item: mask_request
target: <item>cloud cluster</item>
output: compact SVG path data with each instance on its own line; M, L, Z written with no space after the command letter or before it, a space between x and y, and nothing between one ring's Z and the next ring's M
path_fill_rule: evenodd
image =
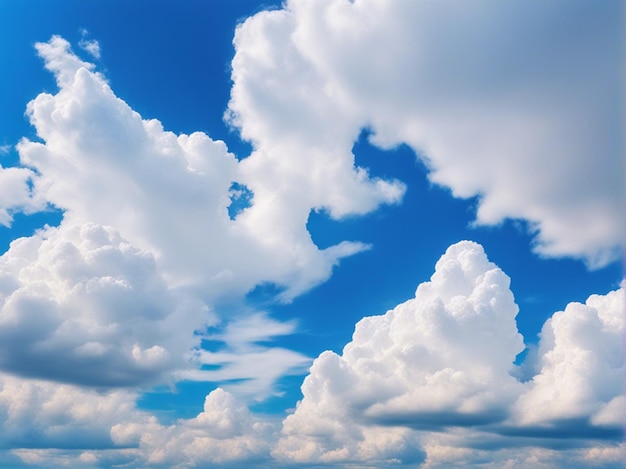
M270 422L261 422L251 414L246 406L236 400L232 394L218 388L206 396L203 411L194 418L186 420L180 420L175 424L167 427L151 422L147 425L127 424L116 425L111 430L112 439L119 445L138 444L140 457L149 465L171 467L182 463L182 467L201 467L209 462L213 464L223 464L235 461L240 464L267 459L269 449L268 442L274 430L274 425Z
M181 136L165 131L158 120L145 120L114 93L104 77L73 53L68 42L57 35L35 46L60 87L56 94L42 93L28 104L27 113L41 141L23 139L17 146L22 167L0 169L0 223L10 225L12 210L30 212L51 205L63 211L61 226L15 242L0 259L1 297L0 333L3 337L1 369L22 375L97 386L135 386L164 379L167 373L188 368L189 352L200 344L199 333L216 319L205 312L220 297L239 297L263 281L284 287L282 298L287 300L328 278L338 259L369 247L361 243L347 241L320 251L305 228L310 210L326 206L342 215L371 211L381 203L397 201L403 192L400 183L369 179L364 169L354 169L352 161L326 167L332 154L299 169L300 176L280 172L291 156L282 154L253 179L221 141L215 141L201 132ZM272 384L282 373L308 363L304 356L287 350L227 345L230 349L215 354L199 353L197 364L220 365L219 373L196 373L194 379L250 379L247 393L271 393ZM229 214L233 182L251 192L250 204L233 219ZM324 203L308 196L310 192L326 193L328 187L342 186L345 178L353 192ZM261 357L269 367L251 369L245 357ZM317 189L307 190L299 180L316 173ZM273 192L282 186L289 186L288 195ZM381 193L365 204L360 197Z
M0 445L17 448L12 455L35 465L53 461L74 467L99 466L117 463L156 467L201 467L206 464L260 464L281 467L317 464L332 467L359 464L379 466L416 465L427 468L467 466L502 467L620 467L625 448L621 443L624 412L624 366L621 339L624 333L624 287L604 295L592 295L584 304L572 303L545 322L538 347L533 378L524 382L517 380L514 360L524 346L515 324L517 310L506 275L487 258L481 246L465 240L450 247L440 259L430 280L417 287L415 297L380 316L364 317L356 326L354 336L341 355L326 351L315 360L302 386L303 398L281 424L273 418L250 412L245 403L220 387L207 395L203 410L195 417L164 425L147 412L136 409L133 393L121 390L100 393L73 386L0 375ZM257 314L251 324L233 322L214 338L245 348L277 335L290 333L292 325L279 323ZM69 439L74 442L72 448L62 444Z
M507 2L487 0L465 4L458 2L395 1L289 0L283 10L258 13L237 28L230 118L257 150L242 166L248 179L264 175L254 188L262 198L289 199L289 182L300 175L297 185L335 216L342 216L346 210L365 210L378 200L397 200L401 186L375 183L368 196L360 183L342 169L353 165L350 149L361 127L372 129L371 142L385 148L405 143L411 146L429 167L431 181L449 188L456 197L478 197L476 223L496 224L507 218L525 220L536 235L536 251L544 255L583 257L591 266L601 266L617 258L625 234L622 141L623 111L619 105L621 93L620 2L609 0L599 8L584 1L548 2ZM316 192L320 164L334 168L320 195ZM266 179L270 166L276 178Z
M280 439L272 454L280 460L303 462L380 462L384 463L425 461L431 465L474 458L490 444L501 448L527 446L550 448L550 442L560 440L563 447L604 447L611 454L621 437L624 418L624 364L621 338L624 332L624 288L602 296L594 295L584 304L573 303L546 322L539 343L536 375L524 384L515 377L515 358L525 348L514 319L518 311L509 287L509 279L498 267L488 261L481 246L465 241L451 246L438 262L431 280L418 287L414 298L379 316L366 317L357 324L352 340L340 355L327 351L316 359L302 386L303 397L293 414L285 419ZM508 451L504 457L518 459L523 455Z
M35 47L59 85L57 94L41 93L26 109L40 141L23 139L17 147L22 167L0 168L0 225L9 226L14 212L30 213L51 205L63 211L62 224L14 241L0 262L0 448L17 448L12 455L29 464L192 466L211 464L418 464L438 468L492 461L492 466L618 466L624 447L619 445L625 408L623 375L624 289L569 305L544 324L530 379L522 383L514 362L525 346L514 321L518 311L505 274L487 259L481 247L468 241L451 246L438 263L430 281L419 286L414 297L381 316L363 318L342 355L326 351L315 360L302 386L303 398L282 424L253 413L234 395L262 398L272 394L277 378L309 364L303 355L266 344L274 337L294 333L296 326L258 313L223 323L219 333L205 330L220 320L209 310L217 299L239 297L263 281L280 285L286 301L327 279L340 259L370 247L350 240L322 250L313 243L306 224L312 209L336 219L368 213L382 205L400 203L407 187L401 181L373 177L355 162L352 146L364 127L371 131L371 143L386 149L406 142L427 165L430 181L449 188L456 197L477 197L476 223L496 224L507 218L524 220L535 234L537 252L551 256L577 256L598 267L614 259L624 235L624 188L621 168L622 132L619 1L611 0L592 6L582 0L513 2L481 0L477 3L361 0L289 0L281 10L258 13L238 26L234 40L233 86L226 118L254 147L251 155L241 161L205 133L174 135L156 120L146 120L115 95L105 77L71 51L69 43L58 36ZM175 377L231 383L210 393L199 416L166 425L136 406L135 389ZM100 45L84 38L79 45L97 59ZM239 193L246 203L236 216L228 212ZM224 344L210 352L199 347L203 338Z
M221 465L234 461L240 463L267 459L269 452L269 439L274 433L276 424L270 421L262 422L250 413L246 406L231 394L219 388L206 395L204 408L195 418L178 420L170 426L161 425L154 416L135 407L136 394L121 389L105 394L71 385L16 378L5 374L0 375L0 448L19 448L12 451L13 455L24 463L49 467L53 463L59 467L105 467L116 464L130 464L135 467L201 467L208 463Z
M0 379L0 448L55 448L69 450L86 449L99 450L112 447L113 443L110 434L112 426L124 422L141 421L146 419L135 408L136 394L123 390L103 394L71 385L19 378L2 373Z

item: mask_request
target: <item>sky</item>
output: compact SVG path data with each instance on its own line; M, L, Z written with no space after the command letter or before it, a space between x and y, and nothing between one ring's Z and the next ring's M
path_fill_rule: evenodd
M293 0L282 3L245 0L91 0L1 0L0 13L0 467L151 468L257 467L278 468L622 467L624 456L624 284L622 246L625 236L623 2L483 0Z

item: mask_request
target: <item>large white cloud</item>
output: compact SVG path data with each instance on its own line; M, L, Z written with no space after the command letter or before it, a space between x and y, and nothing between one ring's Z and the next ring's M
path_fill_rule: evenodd
M293 414L284 421L283 436L276 455L298 460L304 448L311 448L308 458L322 460L337 450L337 439L343 443L343 459L364 459L361 447L367 448L380 438L376 435L392 435L392 430L379 428L372 440L361 441L366 435L360 429L372 426L440 428L448 426L479 425L502 419L508 405L517 397L521 384L510 375L515 357L524 349L522 337L517 331L515 320L518 309L509 288L509 279L500 269L488 261L481 247L472 242L462 242L450 247L438 262L431 281L418 286L415 297L383 315L364 318L356 326L352 341L345 347L342 356L326 351L316 360L302 387L304 397ZM406 431L397 430L401 443L406 437Z
M524 384L516 378L514 359L525 348L515 322L517 311L507 276L487 259L480 245L465 241L451 246L439 260L431 280L418 286L415 297L381 316L366 317L357 324L352 340L340 355L327 351L318 356L302 386L303 397L293 414L284 419L281 437L272 454L279 460L312 463L376 462L380 464L423 461L427 467L444 467L463 462L473 464L487 457L497 464L530 464L531 456L518 449L532 447L537 464L567 464L575 468L595 459L613 465L619 452L624 416L624 361L622 352L624 289L590 297L585 305L573 303L547 321L543 329L534 378ZM568 450L557 458L551 450L558 446Z
M306 228L309 212L318 205L304 181L314 174L319 178L317 190L325 192L343 181L331 179L338 172L348 174L353 191L335 204L342 213L362 213L373 209L382 201L396 201L402 191L397 185L378 180L370 181L363 170L354 172L351 163L335 170L336 164L325 166L334 156L328 155L313 168L300 167L298 174L282 174L280 168L289 163L290 155L281 154L267 170L252 180L223 143L199 132L179 136L164 130L157 120L145 120L114 94L106 80L72 52L66 40L55 36L48 42L37 45L38 52L55 76L60 89L56 95L42 93L28 105L28 114L42 142L23 140L18 147L22 164L34 169L39 175L34 180L34 199L48 202L63 210L65 220L74 224L92 222L113 227L134 245L152 252L171 285L182 285L193 289L209 300L220 294L244 293L260 282L273 282L288 288L284 295L287 299L328 278L337 259L366 248L363 244L345 242L322 251L314 245ZM231 184L236 181L247 184L254 194L251 205L233 221L228 214ZM266 199L265 188L295 187L299 192ZM374 186L388 196L365 203L361 196L373 191Z
M621 2L608 0L600 6L583 1L529 2L486 0L469 3L455 1L289 0L283 10L258 13L236 31L231 112L244 137L252 140L257 150L243 165L244 172L259 192L272 201L289 194L289 183L276 183L309 172L300 184L315 193L318 163L339 169L352 164L350 148L362 126L373 130L372 143L385 147L408 143L428 165L432 182L449 187L456 197L479 197L476 222L495 225L506 218L526 220L536 235L536 252L551 256L574 256L586 259L591 266L600 266L617 258L624 237L623 122L621 71ZM395 200L399 186L381 186L368 197L347 179L333 176L316 199L316 205L327 207L331 215L340 216L355 203L368 207L378 198Z
M0 368L21 375L96 386L123 386L145 384L166 379L169 372L189 366L189 352L201 340L193 333L216 321L203 303L169 288L158 272L153 256L132 246L113 229L88 223L44 230L31 237L13 241L9 250L0 257Z
M113 441L110 435L112 426L122 423L149 421L148 417L135 409L136 393L120 390L105 394L71 385L54 383L48 381L24 379L0 373L0 446L4 448L42 448L87 449L99 450L113 447Z

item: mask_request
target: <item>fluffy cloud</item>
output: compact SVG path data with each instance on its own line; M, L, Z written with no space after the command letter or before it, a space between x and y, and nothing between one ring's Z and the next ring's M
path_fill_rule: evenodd
M89 223L83 225L49 228L29 238L20 238L12 243L9 250L0 258L0 365L4 370L21 375L96 386L123 386L143 384L165 379L166 374L176 369L187 367L188 351L200 342L194 331L216 321L203 304L169 288L156 270L156 264L152 255L133 247L113 229Z
M407 431L381 428L371 435L359 429L377 425L420 428L478 425L500 420L505 409L518 395L520 384L510 375L515 357L524 349L522 337L517 331L515 320L518 309L509 288L509 279L500 269L488 261L481 247L471 242L462 242L451 247L439 261L430 282L420 285L414 298L398 306L384 315L364 318L356 326L352 341L345 347L342 356L327 351L317 358L302 387L304 397L293 414L284 421L283 440L279 443L277 455L299 460L303 448L311 448L308 458L323 460L338 452L345 459L364 459L362 449L370 447L384 434L388 439L383 446L408 442Z
M397 184L368 179L365 169L354 170L351 162L326 165L334 158L332 154L308 167L300 167L297 173L282 174L281 167L290 164L291 155L275 155L273 164L251 178L243 167L248 166L247 160L240 164L221 141L214 141L201 132L178 136L164 130L158 120L145 120L114 94L104 77L93 71L93 65L80 60L63 38L54 37L48 43L37 44L38 52L55 76L60 89L56 95L42 93L28 105L28 114L43 143L24 139L18 147L22 164L34 169L39 175L34 180L34 199L49 202L64 211L64 220L73 224L92 222L113 227L133 244L154 254L170 285L184 285L211 301L217 294L243 294L260 282L273 282L288 288L283 297L288 299L327 278L338 259L367 248L364 244L347 242L321 251L314 245L306 228L309 212L320 205L308 195L312 191L301 184L312 174L316 175L317 192L326 192L329 187L346 185L338 174L346 174L352 191L329 204L342 214L363 213L374 209L380 202L396 202L402 191ZM252 204L233 220L229 217L230 189L233 182L245 184L253 193ZM387 195L366 201L360 197L377 191ZM290 187L289 193L277 194L275 188Z
M178 420L170 426L161 425L154 416L135 407L136 394L121 390L105 393L88 390L75 386L35 380L24 380L0 373L0 446L14 448L11 453L24 463L49 467L52 463L59 467L104 467L116 464L129 464L135 467L201 467L208 463L219 464L267 459L269 448L268 443L276 425L270 421L262 422L248 411L247 407L232 395L219 388L206 396L204 408L195 418Z
M121 422L144 421L148 418L135 409L136 394L125 391L116 391L105 394L71 385L18 378L2 373L0 377L0 446L16 448L52 448L75 449L88 448L96 450L112 447L111 427Z
M621 338L624 332L624 288L602 296L594 295L583 305L574 303L552 317L544 326L539 347L538 367L534 378L525 384L514 378L515 358L525 348L514 319L518 310L509 287L509 278L487 259L480 245L465 241L450 247L438 262L431 280L417 287L415 297L381 316L365 317L356 326L353 338L340 355L327 351L316 359L302 386L303 397L293 414L285 418L280 439L273 453L279 460L303 462L375 462L382 463L423 461L428 468L481 460L486 457L501 464L528 464L529 454L518 451L519 447L534 447L538 463L578 461L573 467L604 453L609 464L615 463L624 415L623 382L624 367ZM556 458L551 452L552 442L561 439L564 448L578 448ZM503 448L497 455L493 448Z
M622 353L624 287L604 295L592 295L585 304L573 303L547 320L541 335L533 378L523 383L514 378L514 359L524 347L514 321L517 311L506 274L488 260L480 245L465 241L450 247L438 262L431 280L418 286L415 297L382 315L363 318L356 326L354 336L341 355L325 351L314 362L302 386L303 399L281 425L271 417L250 412L244 402L220 387L206 396L204 407L196 417L165 425L149 413L135 408L135 394L124 390L97 392L70 385L0 375L0 445L16 448L11 455L33 465L57 464L78 467L123 464L157 467L201 467L206 464L279 466L320 464L337 468L349 463L379 466L407 464L430 468L465 466L506 467L620 467L624 450L621 438L624 363ZM228 343L233 356L251 351L274 336L291 333L295 325L277 322L258 312L250 321L233 322L208 338ZM92 226L90 231L102 234L108 231ZM79 262L69 264L81 270L87 268ZM73 447L62 444L71 439Z
M273 432L273 425L269 422L261 422L250 413L246 406L235 399L231 394L219 388L206 396L203 411L192 419L180 420L174 425L167 427L152 424L148 425L122 424L112 427L111 434L113 440L120 445L138 443L140 457L152 467L156 465L168 467L201 467L209 462L213 464L222 464L235 461L240 464L244 462L253 463L260 460L267 459L269 448L268 442Z
M586 2L507 2L487 0L466 4L459 2L394 1L290 0L283 10L259 13L240 26L235 37L231 118L258 150L241 166L263 205L286 199L291 195L288 182L302 174L298 184L316 205L327 208L331 216L340 217L348 210L366 210L379 201L396 201L402 187L397 183L356 184L365 174L344 171L352 166L350 148L361 127L373 130L371 142L386 148L407 142L429 167L431 181L450 188L457 197L479 197L476 223L496 224L506 218L526 220L536 236L536 251L547 256L578 256L597 267L617 258L624 235L624 192L622 163L621 54L620 1L606 1L599 8ZM330 167L322 193L317 193L318 164Z
M624 395L624 379L623 338L625 328L624 309L624 287L605 296L592 295L585 304L570 303L564 311L555 313L543 326L539 348L539 370L516 405L514 415L521 431L527 433L586 436L603 435L620 438L626 416L626 399Z
M42 93L28 104L27 113L41 141L22 140L17 147L23 167L0 169L0 223L9 224L11 210L32 211L50 204L64 212L61 226L15 242L0 264L3 291L0 333L3 338L1 368L21 375L93 385L116 386L146 384L163 378L167 372L183 369L191 351L201 340L193 333L206 327L214 318L205 312L220 296L239 297L261 282L273 282L285 288L281 297L287 300L327 278L340 258L369 248L361 243L347 241L320 251L305 228L310 211L324 206L341 215L371 211L381 203L397 201L403 191L400 183L369 179L364 169L354 169L352 160L327 166L332 155L320 162L308 157L309 167L300 166L298 174L280 172L290 158L285 154L274 155L275 163L253 177L221 141L214 141L204 134L178 135L165 131L158 120L145 120L114 94L105 78L72 52L68 42L57 36L35 47L56 79L60 91L55 94ZM199 363L220 364L220 373L197 373L193 379L250 379L246 393L271 393L271 383L285 371L303 366L308 359L289 350L251 347L246 351L239 345L215 354L200 353ZM249 206L233 219L229 216L233 182L253 191ZM327 193L326 187L343 186L348 183L350 191L321 204L310 192ZM249 367L253 356L274 368ZM309 175L316 174L315 188L300 184ZM283 195L275 194L275 187L289 187Z
M30 186L34 175L32 171L26 168L18 168L14 167L4 168L0 164L0 225L10 227L13 220L12 213L20 211L25 212L31 212L41 208L33 201Z

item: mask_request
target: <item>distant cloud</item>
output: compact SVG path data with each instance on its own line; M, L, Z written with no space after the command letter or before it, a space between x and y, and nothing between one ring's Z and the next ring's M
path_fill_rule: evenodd
M99 59L101 54L100 47L98 41L94 40L82 40L79 42L79 46L86 51L91 54L94 58Z
M251 178L258 174L289 179L301 168L310 168L307 186L316 180L315 164L352 166L351 146L363 126L372 129L371 142L385 148L408 143L429 167L431 181L450 188L456 197L478 197L476 223L494 225L507 218L524 220L535 237L535 249L540 255L580 257L596 268L618 258L625 234L623 164L623 110L619 105L622 95L621 2L608 0L599 7L583 1L540 2L507 2L489 0L467 3L452 1L434 2L326 1L290 0L283 10L258 13L240 26L236 32L232 96L229 108L232 121L258 150L243 164L244 174ZM402 192L400 183L372 184L367 192L362 184L333 178L327 181L319 205L329 205L329 214L339 217L348 209L367 209L379 201L397 201ZM289 151L293 164L269 171L270 162ZM274 192L245 181L256 192Z
M100 59L101 53L101 49L98 41L94 39L88 39L89 31L84 28L80 30L82 38L79 42L79 47L88 52L92 57L96 59Z

